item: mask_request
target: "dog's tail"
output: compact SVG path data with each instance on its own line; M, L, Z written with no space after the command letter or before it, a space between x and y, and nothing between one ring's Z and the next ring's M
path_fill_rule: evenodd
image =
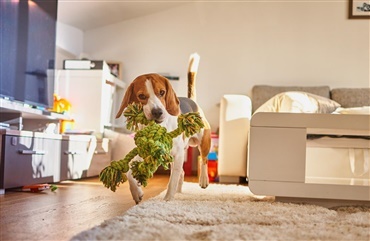
M196 53L194 53L190 55L190 57L188 71L188 98L192 99L192 100L196 101L196 78L199 62L200 56Z

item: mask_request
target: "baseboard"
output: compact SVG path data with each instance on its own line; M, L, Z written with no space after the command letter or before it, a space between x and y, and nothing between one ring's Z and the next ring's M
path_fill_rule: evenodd
M275 201L279 202L292 203L303 204L301 203L322 206L327 208L331 208L341 206L363 206L370 207L370 202L366 201L348 200L328 199L305 198L286 197L275 197Z

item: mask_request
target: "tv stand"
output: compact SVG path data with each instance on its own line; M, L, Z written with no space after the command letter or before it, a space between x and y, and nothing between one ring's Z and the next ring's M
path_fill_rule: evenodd
M6 99L0 98L0 122L8 124L11 126L11 129L22 130L30 131L41 130L46 127L47 124L52 123L56 124L58 128L60 120L70 120L70 117L67 115L56 113L50 111L32 107L28 105L19 102L13 101ZM59 133L59 127L55 133Z
M15 117L17 118L9 119L9 115L8 117L7 115L8 119L7 117L8 120L4 121L5 122L0 122L4 128L10 128L11 126L15 126L16 129L21 130L23 127L22 122L22 118L21 116Z
M64 135L57 133L60 120L69 120L67 116L47 111L24 106L18 103L3 99L0 99L0 122L9 122L13 129L0 129L0 194L4 194L6 189L41 183L54 183L71 179L76 179L93 176L97 176L103 168L109 164L111 160L111 150L109 138L98 138L92 135ZM56 124L55 132L45 131L46 126L51 123Z

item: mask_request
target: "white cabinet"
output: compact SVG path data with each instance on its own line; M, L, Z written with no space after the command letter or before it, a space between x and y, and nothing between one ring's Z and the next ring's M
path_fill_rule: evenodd
M70 116L74 121L74 129L80 131L92 131L97 135L103 133L105 126L109 127L117 125L115 118L115 114L117 113L122 96L123 98L125 84L123 81L118 79L110 73L108 66L104 65L102 70L58 70L57 74L55 91L60 97L68 100L71 104Z

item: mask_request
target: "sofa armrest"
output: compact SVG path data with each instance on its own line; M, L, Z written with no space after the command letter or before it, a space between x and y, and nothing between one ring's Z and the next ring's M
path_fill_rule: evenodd
M222 176L231 177L247 177L247 156L248 138L250 126L250 122L252 111L252 106L250 98L245 95L224 95L221 100L220 107L220 119L219 138L218 161L218 172L221 182Z

